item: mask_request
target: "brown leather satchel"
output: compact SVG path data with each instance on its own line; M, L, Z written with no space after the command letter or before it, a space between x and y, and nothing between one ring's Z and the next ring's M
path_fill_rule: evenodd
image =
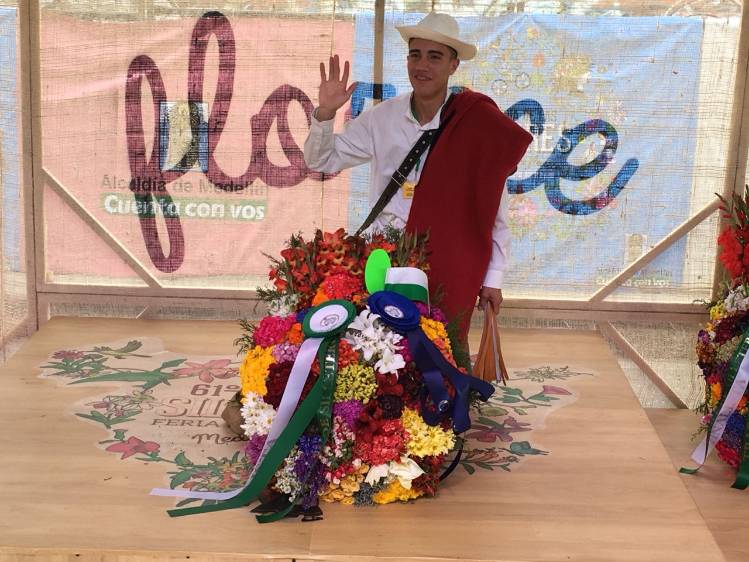
M500 337L497 326L495 312L491 303L488 301L484 313L485 319L480 346L473 369L475 376L485 381L506 383L508 379L508 372L501 352Z

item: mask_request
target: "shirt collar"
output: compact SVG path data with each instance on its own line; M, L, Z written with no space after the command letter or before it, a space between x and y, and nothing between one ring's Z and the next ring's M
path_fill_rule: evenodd
M404 116L418 126L420 130L430 130L439 128L441 115L441 112L451 93L448 88L443 102L435 115L431 121L423 125L422 126L413 115L411 107L411 101L413 94L413 92L409 95L405 97L406 104Z

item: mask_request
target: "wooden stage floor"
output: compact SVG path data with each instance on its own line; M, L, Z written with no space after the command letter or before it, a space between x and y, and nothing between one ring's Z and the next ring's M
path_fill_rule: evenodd
M235 323L56 318L49 322L2 368L0 402L0 490L4 502L0 515L0 560L139 562L149 560L328 560L685 561L719 561L725 558L605 342L596 332L504 330L503 344L512 379L482 411L483 420L468 443L466 460L446 482L437 497L408 504L363 508L324 504L325 520L308 524L292 519L260 527L246 509L172 519L165 512L176 500L147 495L151 488L166 486L177 472L205 484L209 470L197 471L196 465L217 467L208 457L229 456L242 445L222 438L215 419L216 401L233 383L218 367L237 361L231 341L239 334ZM127 361L136 361L145 372L181 368L181 378L155 387L145 399L131 381L76 384L87 355L101 358L85 368L123 373ZM130 341L142 343L136 351L107 351ZM214 360L213 375L199 368Z

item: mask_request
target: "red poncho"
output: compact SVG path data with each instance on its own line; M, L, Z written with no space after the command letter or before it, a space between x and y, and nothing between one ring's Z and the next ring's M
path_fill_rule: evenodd
M455 95L444 118L453 113L435 146L431 149L414 195L406 228L410 232L429 232L430 292L443 291L441 306L449 320L460 318L461 338L466 341L472 313L492 255L492 232L506 180L515 170L533 139L531 135L504 114L489 97L476 92L466 91Z

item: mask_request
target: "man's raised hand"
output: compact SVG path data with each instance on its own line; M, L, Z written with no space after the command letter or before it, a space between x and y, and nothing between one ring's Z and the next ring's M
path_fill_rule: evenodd
M349 76L349 62L345 61L342 77L340 71L340 64L338 54L329 58L329 66L327 74L324 63L320 62L320 72L321 80L319 92L319 105L316 116L319 121L325 121L333 118L337 110L345 104L351 97L356 87L356 81L347 87Z

